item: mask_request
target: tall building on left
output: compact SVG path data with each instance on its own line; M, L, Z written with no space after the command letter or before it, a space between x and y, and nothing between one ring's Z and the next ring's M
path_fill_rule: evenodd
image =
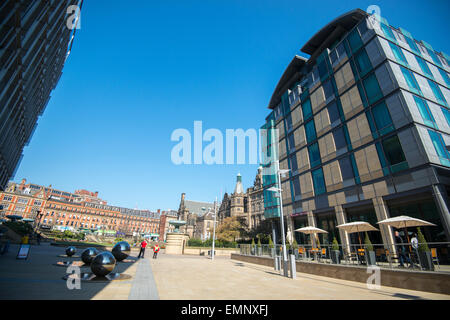
M0 190L4 190L9 180L14 174L21 160L24 146L28 144L37 125L38 118L43 112L50 98L50 93L56 86L61 76L63 67L70 51L75 35L77 23L83 0L2 0L0 4Z

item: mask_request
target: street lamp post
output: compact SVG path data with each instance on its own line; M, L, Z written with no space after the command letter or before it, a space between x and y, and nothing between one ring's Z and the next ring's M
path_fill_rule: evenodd
M212 250L211 259L214 260L215 241L215 237L216 221L216 214L217 216L216 210L217 198L216 196L216 200L214 204L214 218L213 233Z
M284 228L284 216L283 211L281 182L281 175L283 175L290 171L288 170L280 170L279 165L279 161L275 162L276 167L275 169L277 174L278 182L278 188L274 187L269 188L268 191L277 192L280 200L280 214L281 234L282 240L283 262L283 275L288 278L288 264L286 248L286 242Z

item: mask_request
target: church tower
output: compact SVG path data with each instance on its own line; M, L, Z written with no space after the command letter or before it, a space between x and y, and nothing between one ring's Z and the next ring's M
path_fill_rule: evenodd
M245 216L245 195L242 183L242 177L240 173L237 176L237 180L235 190L233 194L231 196L231 200L230 213L231 217L238 216Z

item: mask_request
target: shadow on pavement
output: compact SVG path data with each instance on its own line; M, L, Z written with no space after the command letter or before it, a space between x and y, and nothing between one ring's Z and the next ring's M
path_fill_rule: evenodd
M67 282L62 278L67 274L67 268L54 265L59 261L82 261L78 258L71 259L58 257L58 255L65 253L65 247L50 246L47 242L40 245L32 245L29 255L28 260L17 260L16 257L19 247L18 245L11 245L7 254L0 256L0 299L5 300L61 300L88 300L92 298L112 282L81 282L81 289L68 290ZM113 272L126 273L129 268L139 262L129 263L125 263L117 262L116 266ZM80 273L91 272L90 267L83 266ZM137 253L133 251L128 259L136 259ZM129 280L121 281L121 283L132 283L134 277ZM77 255L80 255L84 248L77 248Z

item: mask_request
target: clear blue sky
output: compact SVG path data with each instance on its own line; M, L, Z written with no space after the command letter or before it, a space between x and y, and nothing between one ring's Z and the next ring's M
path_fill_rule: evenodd
M151 209L177 209L182 191L192 200L211 201L222 191L233 191L236 173L241 172L245 189L252 184L257 169L256 165L238 166L174 166L171 161L171 149L176 144L170 141L171 132L178 128L192 129L194 120L202 120L205 128L217 128L223 130L230 128L260 128L269 112L267 106L272 93L286 66L309 38L328 22L347 11L358 7L365 10L371 4L380 5L382 15L394 26L400 26L411 32L416 38L425 40L437 50L450 54L448 14L450 10L450 1L301 1L231 0L221 1L85 0L82 15L82 29L78 30L71 56L65 66L64 73L29 145L24 151L24 158L14 179L26 178L31 182L70 191L82 188L99 192L102 198L115 205Z

